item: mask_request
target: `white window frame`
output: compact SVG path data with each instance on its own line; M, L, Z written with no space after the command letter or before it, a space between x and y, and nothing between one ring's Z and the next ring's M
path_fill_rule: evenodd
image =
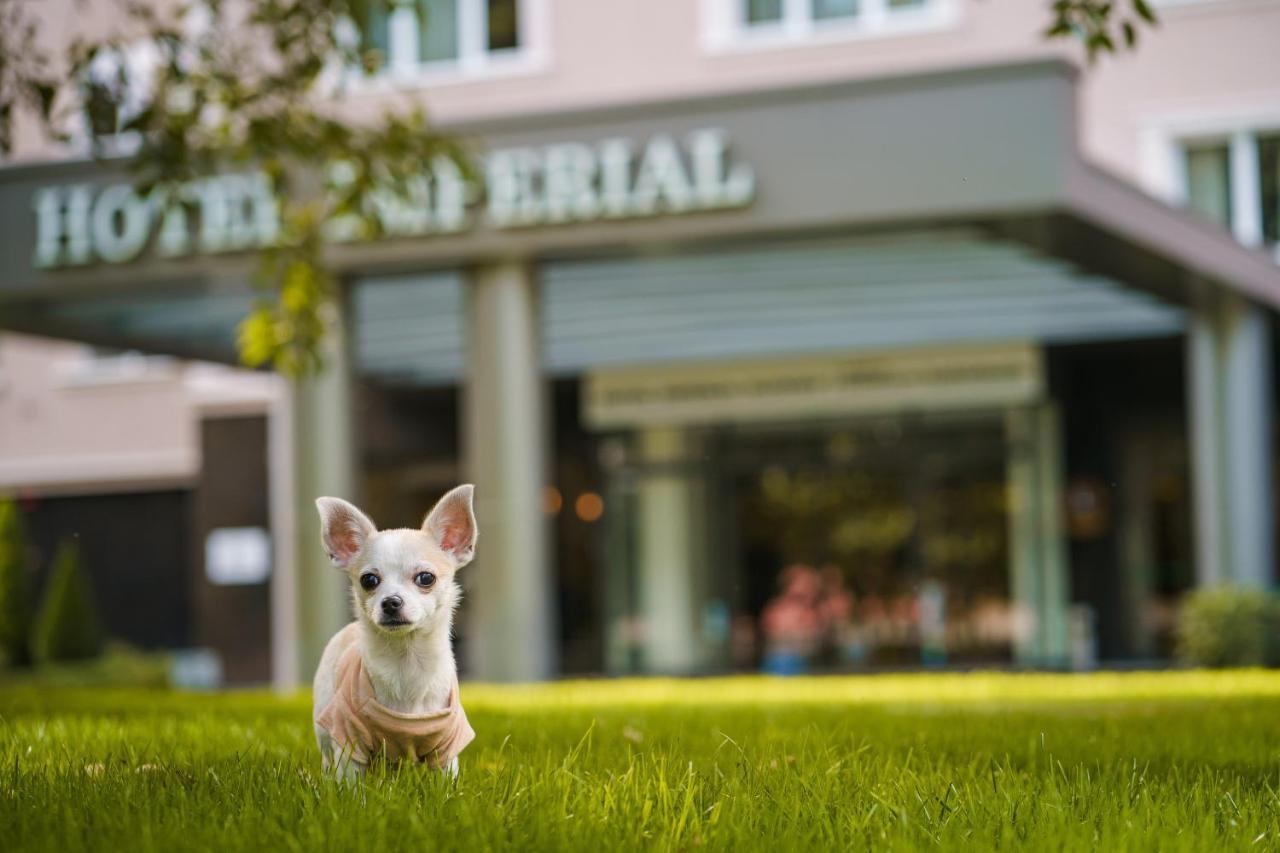
M1212 111L1198 111L1148 120L1142 134L1142 183L1148 191L1172 205L1185 208L1189 205L1185 155L1187 146L1199 144L1225 144L1228 148L1231 203L1231 233L1242 245L1263 249L1262 214L1257 137L1280 132L1280 108L1274 104L1225 108ZM1280 243L1270 249L1275 261L1280 265Z
M812 0L782 0L782 19L777 23L748 24L745 19L744 0L702 0L704 49L710 53L733 53L761 49L772 49L803 45L833 43L919 34L951 28L959 21L959 3L955 0L925 0L920 7L892 9L887 0L860 0L860 11L855 17L819 19L812 15Z
M458 54L457 58L424 62L418 60L418 23L412 0L403 3L388 14L388 54L384 66L371 76L355 69L349 76L349 86L361 92L376 91L390 86L396 88L445 85L498 77L527 75L544 71L547 65L549 33L548 0L517 0L519 42L516 48L491 52L487 46L487 3L483 0L458 0Z

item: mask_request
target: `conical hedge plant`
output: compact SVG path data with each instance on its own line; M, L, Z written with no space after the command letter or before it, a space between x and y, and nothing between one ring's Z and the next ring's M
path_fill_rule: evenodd
M102 651L102 639L100 625L88 580L82 568L79 549L74 540L65 540L59 546L35 628L34 639L35 652L39 660L50 662L82 660L97 657Z
M32 661L30 644L32 617L32 606L27 569L27 549L20 513L16 502L10 499L0 500L0 665L15 666L29 666Z

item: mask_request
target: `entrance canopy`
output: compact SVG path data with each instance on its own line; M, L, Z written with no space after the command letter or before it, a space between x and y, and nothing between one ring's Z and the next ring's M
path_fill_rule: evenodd
M1280 307L1280 269L1215 227L1161 203L1083 161L1076 147L1074 70L1057 61L958 70L862 82L514 118L450 129L473 140L485 177L480 186L464 186L446 163L429 165L412 206L390 200L380 208L391 239L362 245L335 238L332 259L353 287L358 364L366 373L412 384L455 382L462 369L462 270L512 257L538 265L542 282L545 365L569 374L594 365L736 355L740 351L807 351L1000 338L1055 341L1166 334L1182 328L1180 308L1213 289L1234 292L1269 307ZM274 235L273 210L254 176L231 175L192 185L187 214L168 215L157 201L135 196L120 165L79 162L0 170L0 321L6 328L227 361L234 360L234 326L250 305L248 252Z

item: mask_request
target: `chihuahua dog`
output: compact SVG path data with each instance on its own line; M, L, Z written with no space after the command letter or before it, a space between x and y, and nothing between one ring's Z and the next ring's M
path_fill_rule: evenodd
M324 546L333 564L350 577L355 619L328 642L314 679L314 723L324 769L346 779L362 774L378 754L390 761L413 761L456 775L458 754L475 737L460 703L456 666L451 644L452 616L461 596L454 574L473 559L477 535L472 485L462 485L445 494L426 517L420 529L378 530L368 517L350 503L330 496L317 499Z

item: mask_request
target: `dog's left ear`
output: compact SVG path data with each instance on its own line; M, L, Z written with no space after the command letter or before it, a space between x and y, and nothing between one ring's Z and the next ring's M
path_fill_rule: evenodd
M459 568L470 562L474 555L478 531L473 508L474 485L466 484L455 488L442 497L424 520L422 530L433 538L440 548L454 558L456 564Z

